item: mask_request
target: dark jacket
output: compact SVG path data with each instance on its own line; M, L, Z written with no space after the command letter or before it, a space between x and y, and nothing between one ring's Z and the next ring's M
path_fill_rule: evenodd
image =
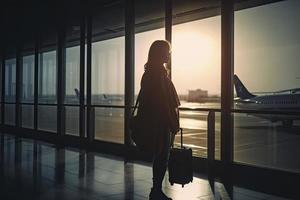
M180 103L177 93L173 84L171 80L167 77L167 72L163 66L159 67L154 67L146 69L143 75L141 82L141 93L139 107L138 112L146 118L149 122L155 126L168 128L172 133L176 133L179 129L179 118L177 109Z

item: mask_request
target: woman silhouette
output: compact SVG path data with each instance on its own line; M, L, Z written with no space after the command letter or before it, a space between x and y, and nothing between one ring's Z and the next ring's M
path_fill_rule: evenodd
M155 136L153 163L153 186L150 193L149 198L157 200L170 200L171 198L167 197L162 191L162 183L167 167L172 135L177 133L179 129L178 108L180 104L177 93L173 84L168 76L168 72L164 65L169 62L170 58L171 48L169 42L162 40L158 40L153 42L150 48L148 56L148 60L145 66L145 70L141 82L141 94L139 106L139 110L147 119L148 123L152 124Z

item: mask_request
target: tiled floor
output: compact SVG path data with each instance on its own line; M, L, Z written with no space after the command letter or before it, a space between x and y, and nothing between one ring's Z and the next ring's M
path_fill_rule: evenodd
M148 199L148 194L151 188L152 172L151 168L149 164L137 163L125 163L121 158L93 152L86 152L83 150L67 148L58 148L53 145L34 140L17 138L14 136L6 134L0 134L0 161L1 165L0 170L0 200L29 199L38 199L45 200L49 199L78 200L88 199L91 200L104 200L108 199L113 200L139 200ZM186 200L199 199L239 199L243 200L262 199L283 199L278 197L249 190L233 186L233 198L230 197L223 184L216 182L212 188L206 179L194 177L193 183L187 185L183 188L178 185L171 186L166 177L163 186L166 193L175 200L180 199Z

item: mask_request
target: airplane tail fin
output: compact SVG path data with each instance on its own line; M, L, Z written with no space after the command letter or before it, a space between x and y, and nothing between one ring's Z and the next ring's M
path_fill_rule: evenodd
M234 83L237 96L238 97L242 99L247 99L255 97L255 95L254 95L247 90L247 89L240 80L237 75L234 75L233 79Z

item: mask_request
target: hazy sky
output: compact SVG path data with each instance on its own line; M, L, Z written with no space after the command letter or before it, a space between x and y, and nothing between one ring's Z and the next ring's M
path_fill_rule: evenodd
M299 64L300 54L300 0L289 0L235 12L235 31L234 35L235 43L235 72L244 83L249 90L258 92L267 91L273 91L297 87L300 87L300 68ZM209 94L220 94L221 60L221 29L220 16L214 17L173 26L172 47L172 77L179 94L187 94L188 90L201 88L202 89L208 90ZM113 39L95 43L93 45L93 93L103 93L120 94L124 93L125 38L123 37ZM141 77L144 71L144 65L146 61L149 48L152 42L158 39L164 39L164 29L160 29L136 34L135 39L135 94L139 91Z
M235 73L239 75L242 80L249 89L253 91L271 91L291 88L296 87L300 87L300 79L295 79L300 76L300 17L300 0L290 0L236 12L235 17Z

